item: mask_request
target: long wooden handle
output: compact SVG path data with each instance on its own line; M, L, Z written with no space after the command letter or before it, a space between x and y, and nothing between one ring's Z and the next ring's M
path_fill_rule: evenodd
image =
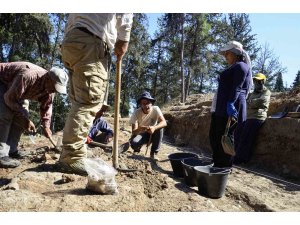
M113 151L113 165L116 169L119 167L118 162L118 147L119 129L119 123L120 105L120 101L121 83L121 66L122 62L121 59L119 60L117 60L116 72L116 88L114 110L114 133Z

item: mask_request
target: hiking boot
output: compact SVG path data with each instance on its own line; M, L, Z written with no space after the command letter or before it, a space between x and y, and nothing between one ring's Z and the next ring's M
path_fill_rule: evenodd
M19 151L19 150L12 153L9 153L9 157L13 158L14 159L24 159L28 154L28 153L24 151Z
M1 157L0 160L0 168L15 168L21 165L21 162L17 160L13 159L8 156L4 156L6 157Z
M83 160L81 159L82 160L77 160L77 161L70 164L69 164L62 162L58 162L58 168L61 172L66 173L76 174L84 176L87 176L88 174L85 168L85 166Z
M159 161L159 156L158 158L157 153L152 153L151 152L150 157L153 161Z

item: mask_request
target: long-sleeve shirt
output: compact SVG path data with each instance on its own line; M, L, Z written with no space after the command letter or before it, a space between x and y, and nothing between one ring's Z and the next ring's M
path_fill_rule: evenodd
M218 90L217 98L216 111L215 110L216 115L223 117L227 117L227 102L231 102L235 103L238 99L239 95L242 93L246 95L248 89L251 82L251 78L249 66L243 62L237 62L227 69L220 74Z
M113 137L113 132L112 130L107 123L101 116L100 118L99 118L94 121L92 126L89 132L88 136L92 138L93 140L96 137L99 131L103 132L107 134L111 134Z
M92 33L100 38L107 44L110 49L113 49L117 39L125 41L129 41L133 18L133 14L129 13L71 13L69 15L68 22L65 29L66 34L71 30L77 27L83 27L87 29Z
M248 99L247 102L247 119L254 119L265 120L267 117L267 113L269 106L271 93L269 89L264 86L263 90L260 92L255 91L250 94Z
M28 62L12 62L8 63L0 63L0 81L6 85L7 89L6 93L4 95L4 100L6 104L12 111L16 112L16 116L20 117L23 120L29 122L28 113L22 106L22 101L26 99L38 101L40 104L40 114L42 125L45 127L50 127L52 112L52 105L53 101L54 93L46 93L45 88L46 82L50 82L46 75L48 71L38 66Z

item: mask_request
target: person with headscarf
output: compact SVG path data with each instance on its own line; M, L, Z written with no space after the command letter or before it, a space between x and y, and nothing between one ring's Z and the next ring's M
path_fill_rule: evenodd
M254 85L254 91L249 94L249 98L247 100L247 120L242 123L240 131L240 137L236 140L235 147L236 154L234 158L234 164L247 163L250 159L252 155L253 151L253 145L257 136L259 130L262 125L267 117L267 113L269 106L271 93L269 89L264 85L266 81L266 77L263 73L258 73L253 77Z
M233 162L233 157L230 155L225 153L222 146L221 140L226 128L228 117L231 117L238 122L237 129L241 122L246 121L246 97L250 90L252 81L252 76L250 66L250 60L248 55L243 48L242 44L236 41L229 41L224 47L220 49L220 53L224 56L229 66L220 74L218 87L217 91L215 111L211 121L210 134L210 141L213 152L213 162L215 167L231 167ZM233 128L229 131L229 135L233 140Z

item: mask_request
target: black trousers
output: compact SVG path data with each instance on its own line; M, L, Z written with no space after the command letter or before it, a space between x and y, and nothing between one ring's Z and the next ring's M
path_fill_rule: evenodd
M233 158L232 156L225 153L222 146L221 140L226 128L227 120L229 118L217 116L213 112L211 116L211 121L209 133L210 144L213 152L213 159L214 167L232 167L233 162ZM231 138L233 141L233 129L230 129L228 134Z
M260 128L263 124L265 120L251 119L247 119L246 121L242 123L241 127L239 129L239 134L237 138L236 139L235 145L236 155L234 159L234 164L245 163L246 163L250 160L253 153L253 146L255 142L258 132Z
M147 132L145 132L138 135L134 136L131 137L130 142L132 149L134 149L134 151L139 152L141 147L145 144L148 144L150 136L151 135ZM163 128L161 129L155 130L153 134L152 133L151 141L150 141L152 145L151 146L151 153L158 153L162 141L163 135Z

